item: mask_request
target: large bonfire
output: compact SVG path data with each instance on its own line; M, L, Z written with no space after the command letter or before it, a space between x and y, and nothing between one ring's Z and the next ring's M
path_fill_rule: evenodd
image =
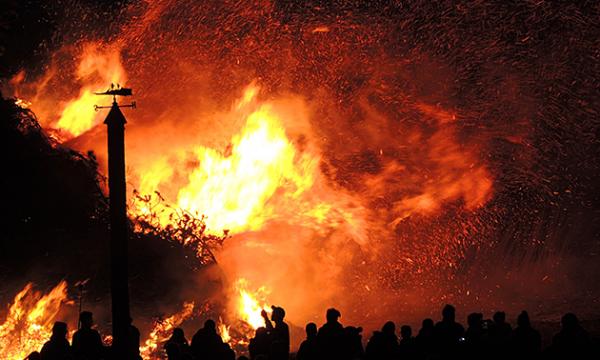
M103 100L92 95L113 83L132 87L140 108L127 112L126 152L130 217L135 231L167 234L184 246L194 248L199 266L218 265L218 277L221 308L218 328L223 339L233 345L245 345L262 322L260 312L275 304L285 307L290 323L301 325L334 304L351 320L378 322L400 309L422 306L421 312L458 294L478 303L495 292L459 279L478 261L476 254L506 240L509 253L531 248L534 255L552 237L542 231L547 219L524 203L547 204L552 209L571 200L571 179L555 179L556 169L536 163L545 156L536 150L535 141L551 139L555 107L539 109L535 96L526 92L536 81L535 72L520 70L539 57L531 34L504 34L505 26L480 25L491 30L472 39L472 28L447 25L464 18L476 23L490 10L480 3L469 12L459 5L434 16L438 9L424 3L414 9L395 5L385 9L374 7L297 6L267 1L231 4L164 1L134 1L120 10L125 19L99 40L87 29L52 52L45 67L35 75L23 70L9 80L5 90L15 98L15 103L36 113L47 136L82 153L92 149L104 174L106 155L102 113L93 110ZM40 348L62 311L68 312L70 290L64 281L44 295L28 284L15 295L0 330L0 349L12 360ZM141 349L145 360L161 357L162 345L174 327L205 316L209 307L192 298L153 320ZM505 64L503 51L525 61ZM546 280L546 267L530 276ZM549 219L562 218L559 210L547 211ZM528 225L504 226L515 218ZM486 261L477 264L488 270L495 265ZM495 282L511 282L503 272ZM557 78L567 71L552 67ZM68 9L71 16L87 10ZM583 101L576 111L588 111ZM536 115L553 121L536 122ZM499 38L519 46L503 45ZM583 124L577 132L589 133Z
M352 256L341 249L348 240L360 247L368 241L367 229L370 221L360 199L341 188L331 187L321 169L321 151L315 142L309 123L309 110L301 98L294 96L260 101L260 86L254 82L242 90L227 112L222 113L215 119L233 124L237 128L224 148L217 149L194 143L174 144L159 156L134 155L135 166L129 175L135 190L129 211L133 219L151 219L154 226L165 228L180 226L177 220L182 214L201 220L201 231L216 235L221 234L232 237L233 247L219 250L230 284L228 314L218 325L223 338L234 344L247 344L253 330L262 325L261 310L270 310L268 294L275 291L280 294L276 301L287 304L301 314L317 308L320 302L329 298L337 289L331 287L342 269L352 261ZM98 44L86 44L81 47L80 61L75 76L81 80L81 89L77 98L64 102L57 118L44 123L48 132L63 142L83 136L101 123L101 114L94 112L94 104L99 101L92 94L108 82L117 83L126 81L126 74L115 47ZM444 130L437 139L448 148L447 172L468 170L468 175L459 176L449 173L442 187L427 184L419 194L395 203L401 217L394 221L400 221L411 213L436 211L444 202L464 197L467 207L476 208L484 204L491 195L491 177L483 165L473 169L469 155L454 149L451 130ZM144 358L149 359L158 355L171 330L195 314L193 303L186 303L181 311L156 322L142 348ZM11 348L19 349L19 341L27 341L27 350L38 349L48 334L57 310L45 316L46 322L38 334L16 333L7 340ZM291 275L298 279L306 269L306 264L301 265L303 255L308 257L317 256L319 266L329 270L327 274L304 279L300 287L286 278ZM423 112L439 118L438 122L453 122L456 116L421 104ZM279 239L281 223L287 228L297 228L312 235L306 236L284 235L288 240ZM192 234L177 239L185 245L197 246L200 260L207 244L194 242ZM232 336L225 321L242 322L248 325L247 330ZM37 111L36 98L44 95L36 92L32 102L24 98L17 98L18 104ZM315 288L329 288L309 304L304 304L309 291ZM333 238L317 247L309 247L315 239L329 236ZM339 252L335 258L318 253L324 250ZM20 293L15 299L13 307L21 307ZM289 270L286 274L273 272L281 266ZM36 91L42 91L44 84L35 84ZM66 300L65 286L62 282L63 300ZM366 251L373 252L377 249L372 244ZM9 318L3 327L8 327L13 320ZM247 261L249 253L255 262ZM12 82L19 83L20 74ZM230 263L244 259L242 264ZM390 171L398 170L395 163ZM30 284L22 292L29 292Z

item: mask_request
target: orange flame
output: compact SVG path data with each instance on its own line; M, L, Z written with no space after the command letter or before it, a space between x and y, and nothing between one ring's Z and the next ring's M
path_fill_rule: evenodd
M99 122L99 118L94 110L94 105L100 100L93 92L106 88L110 83L124 83L126 80L126 75L120 60L120 52L118 48L106 49L102 48L96 44L88 44L83 49L82 57L77 72L77 78L84 84L80 91L79 97L66 103L56 124L56 128L65 131L73 137L77 136L92 128Z
M271 313L271 308L267 305L266 300L269 291L263 286L252 292L248 289L249 285L247 280L243 278L239 278L233 287L238 291L238 296L236 302L237 313L241 320L245 322L255 329L264 325L264 320L261 313L264 309L267 313Z
M183 309L179 312L170 316L166 319L157 321L145 342L140 348L140 354L144 360L148 360L156 358L161 358L160 355L162 350L161 346L171 335L173 329L179 325L193 314L194 306L194 302L187 302L183 304Z
M141 194L149 194L171 184L175 176L185 174L186 181L175 189L177 200L176 207L194 214L207 214L206 223L208 230L213 233L228 229L232 234L261 229L267 221L286 215L281 212L292 208L289 219L297 218L310 219L315 226L331 221L346 222L355 226L356 216L320 199L316 200L305 198L303 202L296 201L315 185L318 172L319 156L306 152L299 152L288 136L282 121L274 107L269 104L258 104L255 99L260 89L252 84L245 91L235 108L242 117L247 109L251 109L240 132L232 137L230 147L223 152L199 145L193 148L191 162L186 152L178 152L175 160L161 156L141 169L139 179L139 190ZM169 223L169 212L160 210L163 226ZM149 212L148 208L143 205L133 211L143 214ZM198 165L189 170L190 162ZM281 206L282 202L289 206Z
M257 328L265 326L264 320L261 313L264 309L269 315L272 311L267 304L266 298L270 292L264 285L252 292L249 288L249 283L245 278L240 278L234 283L232 300L230 304L229 318L238 324L235 328L236 331L232 334L230 330L230 325L228 325L219 317L217 328L219 333L223 341L233 346L247 346Z
M22 360L32 352L40 350L42 346L50 337L54 321L63 304L68 303L67 294L67 283L63 280L47 294L42 296L40 292L34 291L32 283L28 283L15 297L4 322L0 327L0 347L3 359L12 360Z
M46 72L41 78L30 82L26 81L25 71L21 71L11 78L7 85L7 90L17 99L16 104L24 108L30 108L35 112L44 128L55 131L61 140L67 140L82 134L101 122L103 115L94 110L94 104L103 104L103 98L96 96L93 92L102 91L112 84L124 84L127 79L126 73L121 61L120 48L114 45L108 45L98 42L90 42L75 50L69 47L64 50L69 57L78 59L77 66L72 70L64 63L55 64L54 60ZM63 94L72 94L73 88L78 89L78 95L64 99Z
M31 102L30 102L26 100L17 98L15 101L15 104L23 109L28 109L32 105Z
M232 340L230 333L230 326L229 326L224 323L223 322L221 318L219 318L219 320L217 328L218 332L221 337L223 342L228 343Z

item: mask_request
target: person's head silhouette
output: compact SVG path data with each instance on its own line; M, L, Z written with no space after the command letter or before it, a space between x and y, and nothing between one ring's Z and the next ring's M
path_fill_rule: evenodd
M271 318L275 323L282 322L285 316L285 311L283 308L276 306L272 306L272 311Z
M258 327L255 331L255 337L258 338L263 337L268 335L268 332L266 328L264 327Z
M80 315L79 320L82 328L85 329L90 329L93 325L93 316L92 312L88 311L84 311L80 313Z
M315 338L317 335L317 325L314 323L311 322L307 324L305 328L306 334L308 339Z
M412 330L410 326L406 325L403 325L400 330L401 336L404 339L408 339L410 338L412 334Z
M573 313L566 313L561 319L561 323L563 330L569 331L575 329L579 326L579 321L575 314Z
M530 319L528 314L527 311L522 311L519 315L517 319L517 323L519 327L530 327Z
M184 332L182 328L175 328L173 331L172 335L172 339L181 341L185 339L185 337Z
M390 335L394 335L395 333L395 326L394 322L390 321L387 321L383 326L381 332L382 330L382 333Z
M66 336L68 332L66 323L58 321L54 323L52 330L52 337L55 338L66 338Z
M505 312L499 311L493 315L493 319L496 324L504 324L505 322L506 316Z
M474 328L478 328L482 326L483 320L483 314L479 313L472 313L468 315L467 320L469 327Z
M455 321L455 307L449 304L446 304L442 311L442 316L443 320L448 321Z
M429 330L434 328L434 323L433 319L429 318L427 318L422 321L422 329Z
M337 322L338 318L341 317L341 313L336 309L335 308L331 308L327 310L326 315L327 322L330 323Z
M211 332L215 332L216 334L216 324L214 320L210 319L209 319L205 321L204 326L205 329Z

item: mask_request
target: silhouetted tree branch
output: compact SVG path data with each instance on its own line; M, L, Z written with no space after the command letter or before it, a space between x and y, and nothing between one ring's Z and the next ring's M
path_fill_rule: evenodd
M224 230L222 235L215 235L208 232L205 221L205 215L192 214L188 211L170 206L157 190L153 195L141 194L136 190L134 190L134 207L139 208L135 203L142 203L147 210L131 216L134 226L136 232L141 234L154 236L162 239L166 241L173 241L195 249L196 255L201 264L216 263L216 259L214 255L214 249L221 247L224 241L228 236L228 230ZM161 216L163 212L168 212L167 223L161 222L165 217Z

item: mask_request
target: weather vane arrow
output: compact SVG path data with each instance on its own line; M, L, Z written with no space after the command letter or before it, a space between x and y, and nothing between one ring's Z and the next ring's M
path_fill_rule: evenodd
M118 105L116 99L117 96L132 96L133 94L131 88L126 88L122 87L118 84L111 84L108 90L104 92L97 92L93 94L98 95L106 95L113 96L113 102L112 106L102 106L94 105L94 110L97 111L100 109L111 108L116 105L118 107L129 107L135 109L136 107L136 103L134 100L131 104L123 105Z

